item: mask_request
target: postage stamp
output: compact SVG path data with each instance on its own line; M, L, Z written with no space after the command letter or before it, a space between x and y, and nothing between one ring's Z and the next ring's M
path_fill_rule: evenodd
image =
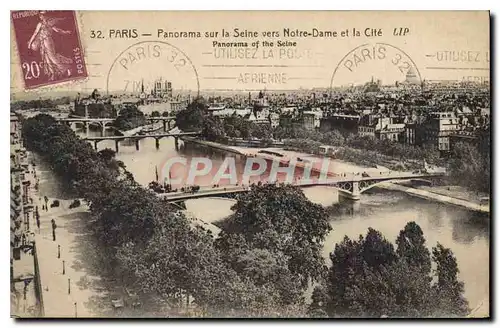
M16 38L19 60L23 75L25 89L31 89L63 82L86 78L87 72L76 17L74 11L30 11L12 11L11 15Z

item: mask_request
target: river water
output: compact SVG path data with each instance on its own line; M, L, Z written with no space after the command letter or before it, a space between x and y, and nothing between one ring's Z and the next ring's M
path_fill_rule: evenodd
M394 242L399 232L408 221L414 221L422 227L429 249L439 242L453 251L457 259L460 271L460 278L465 284L465 294L472 309L482 304L487 307L489 300L489 217L466 211L459 208L412 197L402 193L374 188L361 196L359 210L354 212L344 209L338 205L338 194L334 188L324 187L314 187L303 190L307 197L312 201L329 207L332 230L326 239L324 250L325 259L333 249L336 243L342 240L345 235L354 238L366 233L369 227L379 230L387 239ZM117 159L121 160L139 183L146 185L155 179L155 168L163 175L161 168L166 159L176 156L185 156L188 160L194 156L210 157L216 162L222 163L224 154L217 154L210 150L190 147L182 147L176 152L173 138L163 138L159 150L155 149L155 139L144 139L140 141L140 150L137 151L134 144L127 145L121 143ZM231 214L230 208L234 201L217 198L207 198L186 201L187 210L207 222L215 222ZM339 163L339 168L352 172L364 169L345 163ZM98 144L98 150L106 148L114 149L114 141L103 141Z

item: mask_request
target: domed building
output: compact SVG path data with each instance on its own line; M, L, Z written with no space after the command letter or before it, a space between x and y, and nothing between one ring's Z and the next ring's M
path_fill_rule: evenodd
M405 82L407 84L419 84L420 82L418 77L412 65L408 71L407 70Z

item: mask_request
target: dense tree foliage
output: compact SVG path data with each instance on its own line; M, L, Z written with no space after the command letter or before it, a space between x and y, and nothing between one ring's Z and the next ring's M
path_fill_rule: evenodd
M17 101L11 104L11 110L15 110L38 109L52 109L59 105L65 105L70 104L71 98L67 96L55 99L43 99L29 100L27 101L23 100Z
M278 186L271 184L260 186L254 186L250 192L240 196L237 202L233 207L234 213L228 222L225 232L221 236L218 245L225 252L228 261L235 267L242 256L249 256L249 252L255 253L255 249L267 250L274 254L282 253L286 261L288 270L297 277L302 287L306 287L308 281L318 279L322 276L324 268L324 260L321 255L324 239L331 228L327 220L327 215L324 209L319 205L314 204L307 199L299 188L292 186Z
M187 106L187 108L177 113L176 118L176 126L180 129L184 131L200 131L203 127L204 120L207 116L207 106L202 98L197 98Z
M114 126L120 130L129 130L146 124L144 113L138 109L136 105L128 105L121 109L118 116L114 122Z
M486 192L490 192L490 182L491 178L490 173L491 164L489 144L489 131L488 134L488 139L484 140L478 146L467 143L457 143L453 148L449 164L449 169L452 181L456 181L461 185L474 190Z
M230 138L238 138L249 139L253 138L262 139L268 139L272 138L272 130L268 124L257 124L251 121L236 114L231 115L222 119L225 133Z
M352 240L346 236L343 241L337 244L330 256L332 264L325 280L314 292L315 299L310 308L310 313L320 313L324 312L333 317L442 317L465 316L469 311L467 302L463 296L463 283L458 281L458 269L456 260L451 251L439 244L433 248L432 260L437 264L436 271L431 272L431 255L425 244L425 239L419 226L414 222L409 222L397 237L396 248L377 231L370 228L366 236L361 236L356 240Z
M374 138L352 134L345 135L336 130L326 132L322 132L313 130L307 130L299 126L293 126L291 127L277 127L273 132L275 138L285 140L285 146L307 152L318 151L320 145L327 145L336 147L336 157L347 161L351 161L361 165L374 166L383 163L387 165L391 162L395 160L406 163L406 167L400 169L411 169L422 166L422 160L426 159L427 163L440 164L439 153L437 149L428 145L420 146L414 146L391 141L386 139L382 140ZM417 165L413 162L418 161Z
M235 114L223 118L211 115L203 99L199 98L188 105L186 109L179 112L176 116L176 124L182 131L202 131L202 137L210 141L226 142L227 138L239 138L248 139L253 138L264 139L268 139L272 137L272 132L269 125L256 124Z

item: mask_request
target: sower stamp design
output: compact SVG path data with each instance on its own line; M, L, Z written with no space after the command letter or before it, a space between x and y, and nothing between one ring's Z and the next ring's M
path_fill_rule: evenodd
M106 89L108 93L133 93L140 94L143 99L149 94L157 96L171 98L186 93L196 97L199 93L199 83L198 74L189 57L180 49L166 42L156 41L145 41L134 44L120 53L114 61L109 70L106 83Z
M373 44L364 44L357 47L348 52L341 60L333 72L330 86L332 89L338 87L348 87L356 85L364 85L364 87L375 88L380 85L411 86L420 87L422 82L420 72L415 63L406 52L395 46L385 43L375 43Z
M25 88L30 89L62 82L86 78L87 74L76 18L74 11L13 11L11 15L13 23Z

